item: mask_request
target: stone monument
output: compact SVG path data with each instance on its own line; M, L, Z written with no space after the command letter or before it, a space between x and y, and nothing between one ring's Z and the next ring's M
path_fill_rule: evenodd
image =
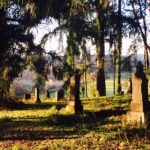
M136 66L136 71L134 75L133 75L131 79L132 85L132 97L131 106L131 110L132 111L128 112L127 119L129 123L136 124L142 126L147 126L150 120L150 103L148 99L148 81L145 74L143 70L143 64L139 61Z
M31 94L27 93L25 94L24 95L24 100L28 100L31 99Z

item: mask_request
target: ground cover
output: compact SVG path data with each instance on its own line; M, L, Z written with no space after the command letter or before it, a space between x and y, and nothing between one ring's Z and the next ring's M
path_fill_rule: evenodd
M30 149L34 150L42 149L40 150L48 149L52 150L54 149L61 150L66 149L64 150L97 149L109 149L113 150L120 149L150 149L150 129L140 128L136 126L130 126L126 121L126 114L130 107L130 96L125 96L121 97L104 97L100 99L96 98L90 99L83 99L82 101L84 108L84 116L74 116L72 110L66 110L66 102L54 102L51 100L43 100L41 104L34 104L33 101L28 101L21 110L0 110L0 149L25 150L30 150Z

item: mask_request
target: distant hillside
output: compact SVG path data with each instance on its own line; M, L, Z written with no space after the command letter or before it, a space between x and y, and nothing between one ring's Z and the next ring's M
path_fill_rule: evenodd
M107 54L106 56L105 54L105 72L113 72L114 67L113 66L113 57L111 55ZM136 59L135 63L136 61L140 61L144 62L143 59L144 59L144 55L143 54L139 54L136 56L135 54L134 58L133 57L131 61L130 59L130 64L131 62L133 67L135 65L133 60L134 59ZM92 67L89 69L91 73L92 72L96 69L96 55L92 55L91 58L91 62L89 63L92 63ZM126 57L128 56L122 56L122 60Z
M14 87L17 95L23 95L25 93L31 93L33 91L34 85L34 73L27 69L28 70L24 70L23 74L22 72L22 77L20 77L14 80ZM112 74L114 70L113 63L113 59L110 55L106 55L105 58L105 67L106 79L108 79L112 77L114 75ZM91 65L91 66L88 71L89 71L89 74L87 74L87 78L89 78L89 81L95 81L96 77L96 55L92 55L91 57L91 61L89 62ZM63 83L63 81L58 81L52 76L50 76L48 81L46 81L45 88L46 89L59 89L59 87L61 87ZM144 56L142 54L138 54L137 57L137 61L143 61ZM123 59L126 56L122 56ZM82 62L78 60L80 64Z

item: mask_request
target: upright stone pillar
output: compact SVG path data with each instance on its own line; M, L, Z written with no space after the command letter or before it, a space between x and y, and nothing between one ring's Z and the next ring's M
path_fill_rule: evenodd
M136 67L136 72L132 77L132 97L131 106L131 110L132 111L128 112L128 116L127 118L128 122L140 125L141 126L147 126L147 125L150 120L150 102L148 100L148 81L144 72L143 71L143 64L140 62L139 61Z
M36 103L41 103L41 101L39 95L39 88L37 86L35 89L35 99Z

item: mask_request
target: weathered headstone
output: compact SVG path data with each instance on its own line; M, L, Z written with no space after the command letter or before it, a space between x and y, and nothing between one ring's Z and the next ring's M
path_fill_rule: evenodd
M148 100L148 81L144 72L143 71L143 66L141 62L138 62L137 66L136 67L136 72L132 77L132 97L131 106L131 110L132 111L128 112L128 122L140 125L141 126L147 126L148 123L150 118L150 108L149 110L150 102Z
M31 99L31 94L24 94L24 100L28 100Z

